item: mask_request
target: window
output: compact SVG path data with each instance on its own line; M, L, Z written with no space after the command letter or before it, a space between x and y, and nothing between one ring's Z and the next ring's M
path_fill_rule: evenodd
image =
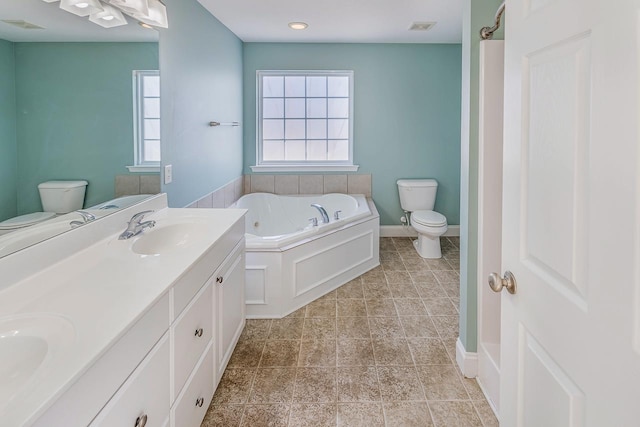
M161 157L160 152L160 81L159 70L134 71L133 75L134 85L134 166L129 168L130 171L159 171Z
M253 171L268 170L319 170L323 171L338 170L357 170L353 163L353 71L258 71L257 78L258 93L257 102L257 166L253 167Z

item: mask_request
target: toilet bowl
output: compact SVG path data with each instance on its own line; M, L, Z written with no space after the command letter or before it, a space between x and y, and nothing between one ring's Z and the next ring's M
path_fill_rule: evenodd
M38 185L40 197L44 212L38 212L22 215L0 222L0 235L26 228L53 218L56 216L68 213L83 208L85 192L88 184L87 181L47 181Z
M415 248L420 256L424 258L435 259L442 257L440 238L448 229L447 220L445 216L433 210L435 204L435 200L437 189L437 181L433 179L405 179L397 181L401 205L404 211L408 213L409 223L415 230L418 234L418 239L413 242Z

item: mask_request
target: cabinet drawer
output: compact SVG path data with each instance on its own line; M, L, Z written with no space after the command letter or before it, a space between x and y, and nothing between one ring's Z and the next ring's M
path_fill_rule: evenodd
M174 312L176 316L182 311L197 292L210 277L212 271L215 271L240 240L244 240L244 216L234 224L201 258L197 263L178 280L173 289L174 297Z
M146 427L162 427L167 425L170 411L169 386L170 351L168 334L165 335L127 380L90 425L91 427L102 426L108 427L115 426L141 426L146 418ZM136 424L138 418L140 422Z
M172 426L177 427L199 427L206 413L212 398L214 390L212 381L213 375L213 345L210 343L203 357L200 359L196 368L190 377L185 387L176 401L172 410Z
M212 320L213 288L209 282L198 294L177 320L172 327L174 364L174 392L171 396L176 396L182 389L196 364L212 337Z

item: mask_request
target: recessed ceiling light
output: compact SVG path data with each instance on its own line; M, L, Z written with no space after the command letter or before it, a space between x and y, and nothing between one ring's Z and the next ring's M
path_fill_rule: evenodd
M303 30L307 28L308 26L308 24L303 22L291 22L287 25L292 29L297 30Z
M436 25L436 22L415 22L410 26L409 30L412 31L428 31Z

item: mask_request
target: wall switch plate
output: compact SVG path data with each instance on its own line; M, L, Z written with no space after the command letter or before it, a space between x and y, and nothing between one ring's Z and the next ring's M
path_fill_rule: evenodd
M170 184L172 181L172 165L165 165L164 168L164 184Z

